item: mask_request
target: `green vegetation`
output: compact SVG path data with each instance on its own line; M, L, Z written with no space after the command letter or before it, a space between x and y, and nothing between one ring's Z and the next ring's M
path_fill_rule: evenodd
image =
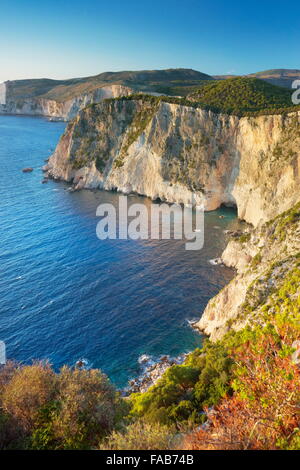
M188 449L300 449L300 415L299 411L300 393L300 349L297 345L300 337L300 252L274 261L249 287L240 316L248 320L247 326L237 332L233 328L220 340L214 343L206 339L203 347L189 354L183 364L170 367L158 381L144 393L135 393L124 399L115 389L106 376L98 370L74 370L64 366L58 374L46 363L36 363L28 367L10 363L0 369L0 449L62 449L157 450L183 448ZM299 203L294 208L282 214L261 228L262 234L268 238L271 234L292 233L299 221ZM253 259L251 269L262 262L262 251ZM204 428L198 426L207 420L209 425ZM235 319L227 322L228 328L234 325Z
M20 366L9 362L0 372L0 448L59 449L83 449L98 445L99 441L118 426L127 411L127 405L119 396L104 374L97 370L84 371L80 370L72 370L65 367L56 375L48 364L37 363L31 366Z
M166 84L153 84L153 90L157 93L164 95L185 97L197 91L201 87L209 83L211 83L212 79L202 79L204 80L191 81L193 80L179 81L174 80Z
M236 333L233 329L219 341L214 344L207 340L202 349L197 349L188 356L184 364L170 367L160 380L146 392L133 394L126 400L122 399L102 373L95 370L87 371L73 370L65 367L56 375L49 365L40 363L24 367L9 363L0 372L0 449L78 449L97 448L101 450L157 450L183 448L188 449L300 449L299 427L300 371L291 358L295 350L293 343L300 338L300 261L296 267L289 271L278 287L268 298L260 314L265 322L249 325ZM194 428L206 420L208 415L211 425L204 429ZM214 411L212 417L210 409L213 405Z
M114 431L111 435L100 444L100 450L164 450L173 449L176 445L176 440L175 430L171 427L159 424L160 423L146 423L142 421L136 421L121 432Z
M253 258L251 262L251 265L254 269L257 265L259 265L262 259L262 257L260 253L257 253Z
M152 100L148 100L142 108L135 114L126 134L125 140L122 147L120 156L115 162L115 166L119 168L119 167L123 166L123 159L126 155L129 148L137 139L143 132L152 119L157 109L159 103L154 97Z
M18 98L22 99L36 97L54 100L61 102L71 99L80 95L95 91L97 89L114 84L126 86L134 90L143 91L172 94L181 94L181 90L185 94L199 87L204 81L213 80L209 75L190 69L168 69L164 70L127 71L115 72L105 72L95 76L65 80L36 79L28 80L18 80L8 82L8 96L11 98Z
M272 239L276 238L283 241L287 233L287 229L300 220L300 202L291 209L282 214L272 221L267 224L270 225L274 225L274 230L272 235Z
M212 82L202 87L195 93L187 97L191 100L194 100L200 103L211 106L221 112L236 114L240 114L265 110L275 110L279 109L290 108L292 104L291 97L292 92L285 88L281 88L258 79L254 78L232 78L227 80Z
M251 234L249 233L243 233L243 234L236 238L236 242L237 241L241 243L245 243L249 241L251 237Z
M281 319L281 323L288 323L292 322L296 325L300 326L300 320L299 316L300 312L300 299L299 295L300 277L300 261L294 267L287 272L283 280L275 291L271 293L264 305L262 311L262 313L268 321L273 315ZM297 337L293 338L297 340Z
M6 82L8 87L8 97L15 99L23 99L36 97L50 99L62 102L106 86L114 84L126 86L136 91L153 92L175 96L186 96L197 91L201 87L211 82L220 83L227 80L214 80L214 78L206 74L190 69L182 69L177 69L155 70L135 71L105 72L95 76L71 79L67 80L35 79L18 80ZM261 79L279 86L284 86L290 89L291 82L299 77L299 70L291 70L277 69L254 74L247 76Z
M188 358L183 365L178 365L170 367L157 384L152 387L145 393L139 393L131 395L130 401L132 405L131 416L137 418L142 418L149 422L158 422L162 424L193 423L199 423L203 422L204 417L202 413L204 406L212 406L218 402L226 393L229 393L229 379L232 362L221 344L214 345L208 341L203 349L194 351Z
M96 169L102 173L104 171L107 161L108 160L103 159L103 157L99 155L98 154L95 161Z
M224 341L228 346L228 350L234 362L232 387L234 391L233 395L224 399L214 409L213 415L207 408L207 413L210 418L210 425L205 429L198 429L186 436L182 445L183 449L204 450L215 450L219 449L230 450L274 450L278 449L293 450L300 450L300 415L299 411L300 389L300 375L299 366L292 360L292 355L295 351L294 342L300 335L300 311L299 306L296 312L285 316L280 313L272 317L265 326L257 326L251 329L247 328L238 333L231 333Z
M292 82L300 77L300 70L294 69L270 69L272 70L267 70L248 75L248 77L253 77L262 79L272 84L290 89L292 88Z
M293 105L291 99L291 91L278 87L257 79L242 78L220 81L215 81L208 85L203 85L199 91L186 97L156 96L139 93L106 100L113 100L124 101L139 100L145 103L154 101L161 102L202 109L216 113L224 113L239 116L254 116L276 114L286 115L286 114L300 109L300 105Z

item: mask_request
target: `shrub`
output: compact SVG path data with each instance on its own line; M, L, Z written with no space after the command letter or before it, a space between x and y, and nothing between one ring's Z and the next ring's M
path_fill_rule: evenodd
M128 426L124 432L113 432L100 446L100 450L166 450L174 448L176 444L176 438L174 438L174 430L166 426L157 423L153 424L138 421Z
M9 364L0 370L0 403L2 412L0 412L0 448L66 449L82 449L97 446L98 441L117 427L129 410L126 402L120 398L119 394L111 384L106 376L99 370L75 370L65 367L56 375L49 364L37 363L30 366L18 366Z
M73 370L64 366L58 377L58 391L55 403L43 410L44 416L42 424L33 436L32 447L37 448L76 449L82 449L97 445L99 439L111 432L121 419L129 410L106 376L98 370Z
M31 366L27 366L16 368L9 382L4 386L1 399L3 409L5 413L15 419L22 428L26 431L31 431L37 423L40 410L45 404L53 399L55 387L55 375L51 368L48 364L37 363Z
M118 395L106 376L97 370L74 370L64 367L59 376L59 390L57 398L59 402L59 411L53 420L53 427L56 439L60 440L64 448L76 448L85 447L98 441L100 436L104 436L113 429L115 423L119 412L121 403Z
M227 398L212 412L207 410L210 425L206 428L198 430L186 436L181 447L188 450L217 449L259 449L299 449L300 439L300 415L299 411L300 393L300 372L298 366L291 361L292 342L295 337L295 326L292 321L281 322L279 317L264 328L257 327L256 335L252 334L252 340L238 346L232 352L236 365L234 371L235 378L232 385L235 391L233 398ZM299 324L297 328L299 338Z
M237 238L236 237L236 241L240 242L241 243L245 243L249 241L251 237L251 234L249 233L243 233L242 235Z
M224 348L220 343L214 344L208 342L201 351L198 349L191 353L183 365L178 366L173 366L167 370L161 379L145 393L132 394L130 400L132 405L131 416L142 418L149 422L158 422L162 424L177 424L186 422L193 423L199 423L203 422L203 407L207 405L211 406L219 401L221 397L225 396L229 391L230 370L232 365L232 361Z

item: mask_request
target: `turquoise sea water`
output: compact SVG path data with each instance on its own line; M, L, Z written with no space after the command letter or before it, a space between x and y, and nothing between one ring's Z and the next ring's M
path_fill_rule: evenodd
M96 236L96 207L102 202L117 202L118 194L112 192L96 191L67 192L67 184L50 181L41 185L42 173L40 169L53 150L65 127L65 123L51 122L40 118L0 116L0 205L1 215L0 238L0 339L6 341L8 358L30 363L33 359L49 359L56 369L65 364L73 365L80 358L85 358L92 367L100 367L119 386L124 386L129 378L139 373L138 358L143 354L157 356L164 354L177 355L191 350L201 344L201 336L189 327L188 320L199 318L208 300L232 278L232 271L224 267L210 265L207 260L219 256L225 245L223 230L236 224L235 213L228 208L205 214L205 245L201 251L184 251L184 241L173 240L153 241L112 240L100 241ZM30 166L34 167L33 173L23 174L21 169ZM146 199L133 195L131 202L139 202ZM219 214L226 216L220 220Z

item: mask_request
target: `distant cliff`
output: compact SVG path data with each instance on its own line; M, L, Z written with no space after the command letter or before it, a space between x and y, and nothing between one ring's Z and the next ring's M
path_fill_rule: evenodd
M0 114L28 115L52 117L57 119L68 120L74 118L79 111L91 103L97 103L104 99L121 96L127 96L133 92L130 88L120 85L113 84L96 89L90 92L86 93L61 101L54 99L50 99L40 96L25 97L16 95L11 92L9 83L2 83L0 90Z
M110 72L105 72L95 76L62 80L40 79L31 79L8 81L0 85L0 114L10 114L39 115L68 120L72 119L78 111L91 103L96 103L106 98L125 96L137 91L153 94L185 94L214 79L208 75L191 69L177 69Z
M272 69L269 70L248 74L247 77L253 77L258 78L274 85L291 89L292 87L292 83L296 80L300 79L300 69ZM233 75L217 75L213 77L218 80L222 80L235 76Z
M0 85L0 114L14 114L39 115L68 120L73 118L77 112L88 104L99 102L104 98L116 97L132 93L141 92L151 94L162 94L172 96L186 96L198 91L200 87L219 81L210 75L191 69L178 68L176 69L106 72L93 76L63 80L41 79L29 79L8 81ZM291 90L291 85L294 80L300 77L300 70L281 69L255 73L247 77L258 77L262 83L268 82L286 87ZM217 79L228 79L228 76L216 76Z
M109 100L82 110L68 126L48 164L49 175L55 178L73 182L77 187L115 189L126 193L133 192L171 202L188 202L193 192L198 202L203 202L207 210L217 209L221 204L236 205L239 217L256 226L261 223L292 207L300 198L299 186L300 180L300 152L299 111L286 114L240 117L214 113L203 109L171 103L152 97L140 99L127 99Z

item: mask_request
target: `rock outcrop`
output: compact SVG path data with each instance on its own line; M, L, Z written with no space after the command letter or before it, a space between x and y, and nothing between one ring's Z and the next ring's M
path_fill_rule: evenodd
M109 100L82 110L68 126L46 168L50 177L74 182L75 186L80 182L79 187L113 189L126 193L133 192L169 202L190 203L193 194L197 203L204 203L206 210L213 210L224 204L237 206L239 217L256 226L287 210L300 200L300 151L300 112L252 117L240 117L214 113L198 108L171 103L152 97L140 99L125 99Z
M139 376L130 380L128 385L123 392L126 397L132 393L143 393L147 391L150 387L156 384L158 380L162 377L165 371L169 368L174 365L179 365L183 363L186 358L188 354L186 353L174 358L170 357L167 355L162 356L155 361L151 356L143 355L139 358L139 362L141 367L141 372Z
M260 229L251 229L239 238L230 241L222 255L223 263L237 269L237 274L232 281L219 292L214 298L210 300L199 322L193 325L206 334L214 341L219 339L232 328L238 330L250 323L264 323L268 316L273 315L282 309L282 300L280 296L280 289L288 288L289 296L294 303L295 309L299 304L300 288L300 205L299 202L295 207L262 226Z

